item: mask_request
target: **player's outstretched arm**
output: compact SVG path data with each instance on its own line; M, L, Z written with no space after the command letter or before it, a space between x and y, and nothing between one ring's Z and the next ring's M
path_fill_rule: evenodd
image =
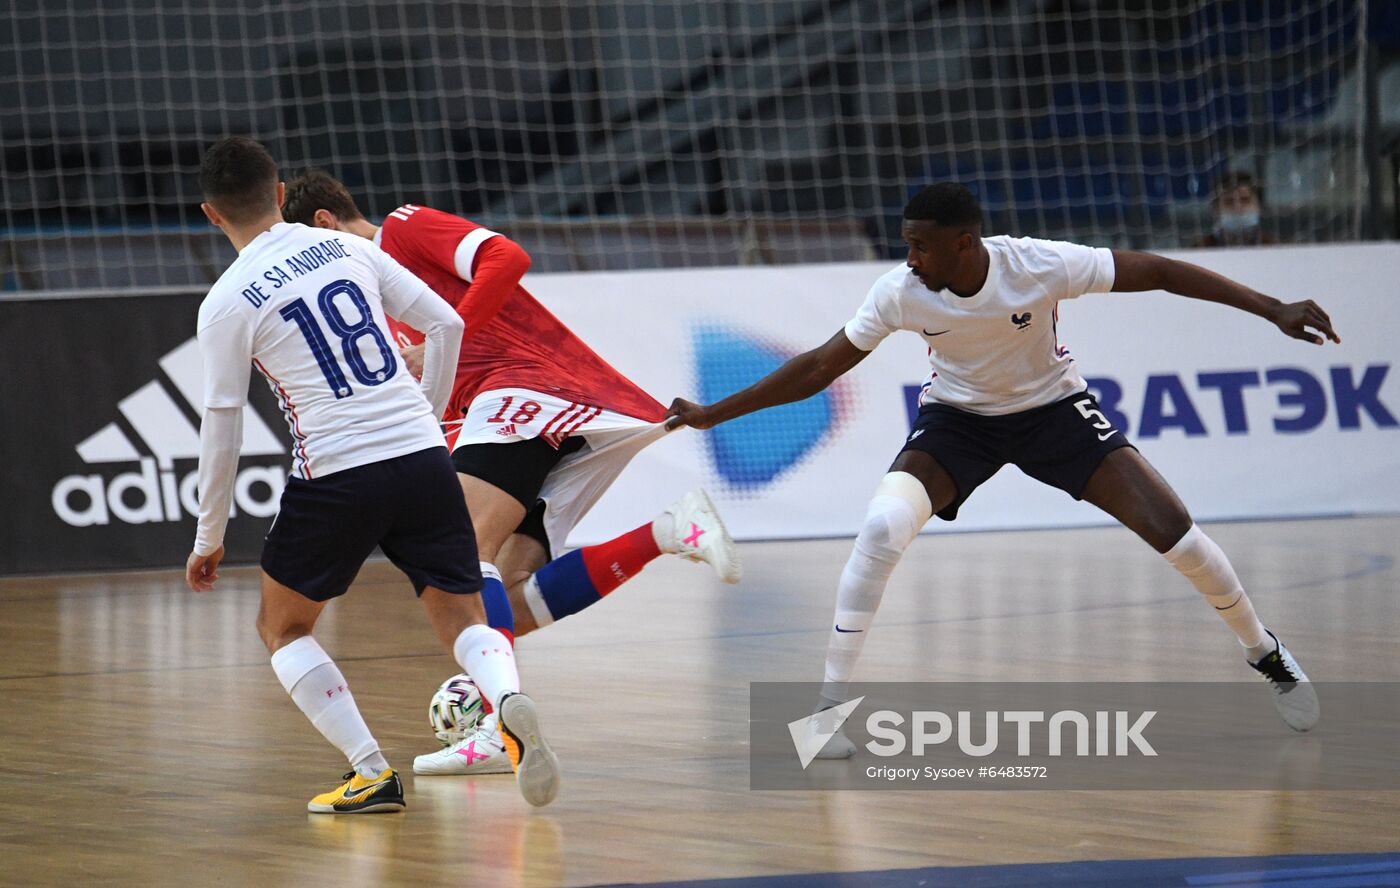
M680 398L674 400L667 414L667 429L685 426L702 429L766 408L801 400L819 393L870 354L853 345L842 329L822 346L791 358L779 368L752 385L709 406L700 405Z
M1340 342L1327 313L1311 300L1287 303L1263 294L1216 273L1192 264L1153 254L1114 249L1115 278L1112 290L1116 292L1133 292L1162 290L1184 296L1227 305L1258 315L1273 323L1291 337L1321 345L1325 337L1336 343Z

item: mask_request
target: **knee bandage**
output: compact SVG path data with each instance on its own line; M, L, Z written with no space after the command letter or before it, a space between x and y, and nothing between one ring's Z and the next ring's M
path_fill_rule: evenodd
M1192 582L1199 592L1218 608L1230 606L1243 591L1239 579L1220 547L1203 532L1197 525L1193 524L1186 534L1163 557Z
M907 472L891 472L883 478L868 506L866 516L856 542L856 549L876 564L889 564L890 570L932 515L930 500L922 483Z

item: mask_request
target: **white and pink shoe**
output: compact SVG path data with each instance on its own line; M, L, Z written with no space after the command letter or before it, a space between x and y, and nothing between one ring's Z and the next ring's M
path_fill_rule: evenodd
M498 715L494 713L483 718L477 728L460 741L434 753L416 756L413 769L416 775L479 775L512 773L513 769L498 728Z
M695 489L673 504L655 524L658 545L663 553L676 555L687 560L708 563L724 583L737 584L742 577L742 568L735 544L726 529L714 505L703 489Z

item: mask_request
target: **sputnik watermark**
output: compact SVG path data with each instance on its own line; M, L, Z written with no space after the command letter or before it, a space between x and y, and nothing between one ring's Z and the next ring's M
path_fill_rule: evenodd
M1015 725L1016 756L1032 756L1033 729L1043 725L1045 744L1036 743L1035 748L1050 756L1127 756L1133 748L1141 755L1156 757L1157 753L1143 733L1157 711L1149 710L1134 714L1125 710L1085 712L1066 710L1053 712L1021 710L980 712L983 721L982 742L974 739L974 723L979 715L964 709L951 715L939 710L912 712L910 719L890 709L873 712L866 720L866 730L874 739L865 745L866 750L878 756L898 756L908 751L914 755L923 755L929 747L947 743L952 737L956 719L958 749L967 756L982 757L1001 752L1001 724ZM1072 749L1064 741L1067 733L1074 739ZM901 728L907 721L909 725L909 738Z
M1259 789L1285 791L1313 789L1400 789L1400 758L1393 739L1400 734L1400 681L1326 684L1327 717L1317 730L1300 733L1277 711L1275 690L1257 681L1241 682L1014 682L860 683L839 689L844 703L813 714L813 705L831 701L833 688L825 683L754 682L750 687L748 756L751 788L758 790L878 790L883 789L1054 790Z
M865 720L865 729L872 739L863 747L874 756L924 755L931 748L953 741L956 726L956 746L964 755L978 757L1010 752L1002 747L1002 724L1014 727L1016 756L1097 756L1158 755L1144 732L1157 713L1154 709L1138 712L1122 710L1084 712L1064 709L1050 713L1036 710L968 711L918 710L907 715L886 708L870 713ZM863 696L787 724L802 768L806 769L839 730L863 700ZM981 739L976 738L975 726L980 717Z

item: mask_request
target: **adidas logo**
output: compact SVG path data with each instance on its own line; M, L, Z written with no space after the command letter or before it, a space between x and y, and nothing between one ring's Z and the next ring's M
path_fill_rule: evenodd
M171 522L198 515L197 466L177 479L174 461L199 459L199 429L159 377L118 402L122 420L113 421L75 446L79 456L88 466L134 463L140 468L108 478L101 474L73 474L57 480L50 499L56 516L71 526L107 525L114 520L129 524ZM276 514L287 473L285 466L246 466L236 476L233 514L240 510L253 517L269 517ZM160 359L158 364L176 393L196 414L202 417L202 360L196 339L192 338ZM288 450L251 406L245 406L243 456L284 455ZM144 447L138 450L127 428Z
M509 423L496 430L496 435L506 437L518 434L514 423Z

